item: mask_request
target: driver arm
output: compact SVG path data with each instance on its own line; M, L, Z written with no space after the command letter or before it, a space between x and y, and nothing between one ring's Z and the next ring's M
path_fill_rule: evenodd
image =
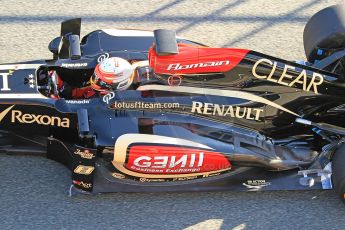
M63 98L68 99L72 98L72 87L63 81L60 77L55 71L52 71L48 74L50 74L50 78L53 74L55 74L56 80L57 89L60 97Z
M132 83L136 85L151 82L157 82L158 78L157 80L155 73L154 75L153 68L149 67L149 63L146 59L146 61L139 61L132 63L132 66L134 70L132 77Z
M60 97L66 99L79 99L88 98L94 96L95 92L91 87L92 86L88 86L80 88L74 88L72 87L61 79L58 74L55 73L56 78L57 82L57 87L59 94Z

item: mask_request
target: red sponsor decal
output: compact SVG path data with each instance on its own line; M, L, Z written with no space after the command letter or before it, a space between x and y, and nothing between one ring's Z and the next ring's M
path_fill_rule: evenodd
M184 147L166 146L155 146L151 145L145 146L137 145L129 148L127 159L125 166L128 169L132 171L150 174L189 174L207 172L229 169L231 168L231 164L223 154L216 152L201 149Z
M184 44L178 44L179 53L174 55L160 56L157 55L154 48L150 48L149 53L149 63L156 73L167 74L186 74L207 73L226 72L232 69L240 63L249 51L244 49L224 48L212 48L206 47L192 46Z
M85 183L87 182L73 180L72 183L78 186L80 186L86 189L91 189L92 185L91 183Z

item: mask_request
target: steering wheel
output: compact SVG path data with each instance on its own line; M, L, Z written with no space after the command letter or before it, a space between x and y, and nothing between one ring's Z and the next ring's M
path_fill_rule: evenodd
M43 86L38 86L37 88L40 90L44 90L46 95L52 96L50 95L52 95L58 98L59 94L57 87L57 78L55 70L52 75L47 77L47 85Z
M57 78L57 74L54 70L53 73L50 78L50 83L51 89L53 93L54 96L58 96L59 94L57 87L57 83L58 85L57 80L58 82Z

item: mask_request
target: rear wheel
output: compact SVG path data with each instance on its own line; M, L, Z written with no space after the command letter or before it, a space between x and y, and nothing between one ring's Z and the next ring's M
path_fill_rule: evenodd
M345 144L343 144L335 153L332 160L332 169L333 173L332 174L332 178L333 186L336 192L339 196L341 200L345 203Z
M304 28L303 39L306 56L309 62L313 63L315 60L319 60L337 50L345 48L345 5L335 5L326 8L318 12L311 17Z

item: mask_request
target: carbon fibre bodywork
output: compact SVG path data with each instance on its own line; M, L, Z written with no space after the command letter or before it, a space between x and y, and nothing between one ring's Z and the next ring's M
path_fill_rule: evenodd
M152 50L148 58L148 51L153 41L153 35L137 36L116 36L108 31L95 31L84 38L81 43L82 57L76 60L61 58L24 63L0 65L0 109L1 151L8 153L39 153L64 164L72 171L72 183L75 190L96 193L107 192L231 190L325 189L331 189L331 157L337 143L328 141L316 134L320 130L314 130L307 126L295 123L295 119L299 117L317 122L322 122L343 127L345 98L344 83L341 77L337 74L273 57L253 51L225 49L216 51L225 53L227 59L216 62L209 56L204 60L190 58L184 63L165 57L165 61L157 60L168 71L164 72L151 65L157 74L137 79L130 90L113 92L96 98L75 100L51 98L39 88L47 83L40 79L40 74L48 70L56 70L64 80L75 87L88 80L94 68L101 59L114 56L124 58L129 61L146 60L156 55ZM238 51L243 55L235 65L224 71L213 72L192 70L201 67L230 65L234 58L238 59ZM197 49L207 49L194 42L197 47L186 48L193 52ZM189 44L193 42L180 38L179 43ZM111 50L111 43L118 44L119 48ZM191 73L180 72L191 68ZM129 48L134 41L136 48Z

